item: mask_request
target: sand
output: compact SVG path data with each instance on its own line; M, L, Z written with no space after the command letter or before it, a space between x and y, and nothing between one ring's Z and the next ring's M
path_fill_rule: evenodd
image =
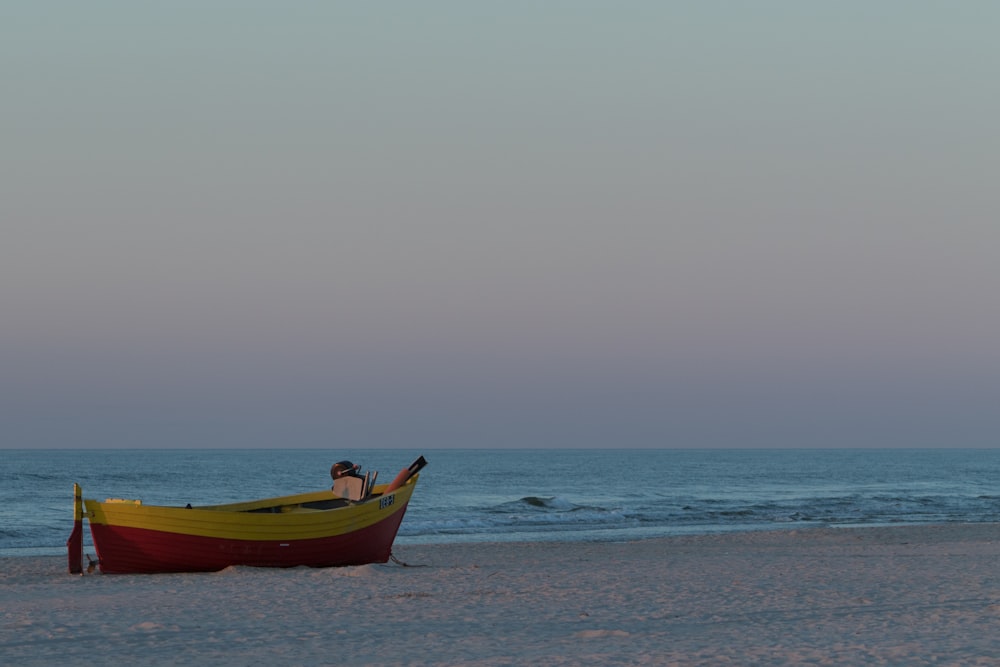
M212 574L75 576L65 573L65 557L0 559L0 663L14 665L86 664L119 665L563 665L994 665L1000 660L1000 523L886 528L824 529L680 537L625 543L552 543L397 546L394 554L404 563L328 569L272 569L232 568Z

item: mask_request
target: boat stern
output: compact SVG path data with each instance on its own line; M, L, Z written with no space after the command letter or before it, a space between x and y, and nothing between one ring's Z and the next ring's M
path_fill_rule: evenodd
M82 526L83 512L82 490L79 484L74 483L73 518L74 523L70 537L67 541L68 563L69 574L83 574L82 562L83 554L83 530Z

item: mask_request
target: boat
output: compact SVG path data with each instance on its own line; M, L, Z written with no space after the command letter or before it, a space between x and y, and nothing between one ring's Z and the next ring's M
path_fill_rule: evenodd
M141 500L110 498L102 502L84 498L79 484L74 484L74 526L67 544L70 574L83 574L83 519L89 523L98 560L89 559L88 573L97 568L104 574L125 574L217 571L232 566L274 567L329 567L388 562L392 546L426 459L422 455L388 484L376 484L372 472L345 485L336 479L333 489L230 504L198 506L164 506L143 504Z

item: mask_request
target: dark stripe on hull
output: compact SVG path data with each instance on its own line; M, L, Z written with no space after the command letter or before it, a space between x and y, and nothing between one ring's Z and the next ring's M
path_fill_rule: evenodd
M91 530L102 573L115 574L216 571L235 565L262 567L291 567L300 566L321 567L355 565L388 561L392 546L405 512L405 507L375 525L346 534L321 538L280 541L237 540L197 536L146 529L118 527L91 523Z

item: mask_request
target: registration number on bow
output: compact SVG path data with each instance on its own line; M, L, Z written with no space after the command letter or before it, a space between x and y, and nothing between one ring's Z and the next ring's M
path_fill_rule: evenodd
M379 508L384 509L392 505L393 505L395 496L393 494L388 496L384 496L380 498Z

